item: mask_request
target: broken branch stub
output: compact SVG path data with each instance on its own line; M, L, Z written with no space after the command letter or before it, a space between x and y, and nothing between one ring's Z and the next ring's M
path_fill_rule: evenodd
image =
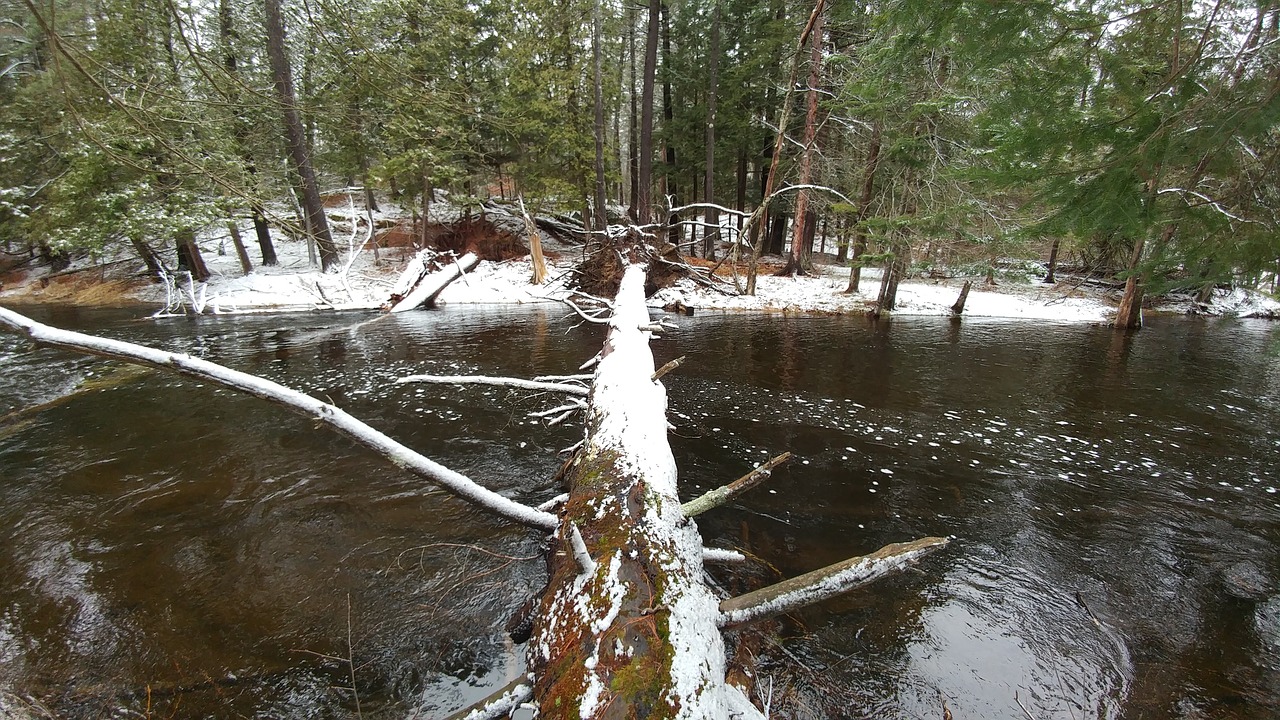
M774 468L791 458L791 452L784 452L759 466L746 475L725 486L711 490L699 497L684 504L681 508L687 517L694 517L724 504L762 483L770 477Z
M785 613L837 596L866 585L906 566L945 546L950 542L949 538L927 537L909 542L890 544L869 555L856 557L720 602L720 627L730 627Z

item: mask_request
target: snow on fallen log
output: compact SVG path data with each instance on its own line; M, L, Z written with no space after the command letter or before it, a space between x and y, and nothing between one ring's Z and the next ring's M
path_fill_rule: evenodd
M720 627L729 627L788 612L843 594L900 570L948 544L949 538L927 537L909 542L890 544L869 555L851 558L782 582L720 602Z
M523 505L486 488L467 477L423 456L334 406L272 381L187 355L163 351L131 343L53 328L4 308L0 308L0 324L6 325L38 343L169 371L207 381L282 405L296 413L325 424L386 458L396 465L441 487L459 497L503 517L524 525L550 530L558 525L555 515Z
M566 474L569 492L551 556L550 580L534 622L528 657L535 675L534 696L543 718L597 718L621 716L630 708L646 708L650 718L725 718L751 707L725 680L725 648L717 625L719 602L702 580L704 550L696 526L683 515L677 492L675 463L667 438L665 387L655 380L649 333L639 329L650 324L644 296L645 269L632 263L624 270L589 402L586 442ZM594 572L583 572L583 550L594 562ZM710 552L714 559L729 559L727 553ZM747 717L763 717L752 709Z
M474 253L468 253L456 259L449 265L434 273L428 272L427 265L429 258L424 250L418 254L402 274L393 291L392 297L401 297L392 306L390 312L397 313L416 309L424 306L433 307L436 298L448 285L476 267L480 258Z

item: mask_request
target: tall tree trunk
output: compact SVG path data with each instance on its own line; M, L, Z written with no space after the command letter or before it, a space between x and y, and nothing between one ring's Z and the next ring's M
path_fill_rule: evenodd
M263 208L259 205L254 205L251 209L252 219L262 259L262 266L273 266L278 265L278 259L271 238L269 226Z
M672 135L674 127L674 101L672 93L670 6L666 3L661 3L661 20L663 104L664 165L665 169L662 185L664 194L663 202L671 208L680 205L678 185L675 178L676 164L676 153ZM668 240L672 245L679 246L681 242L681 229L676 223L673 215L667 213Z
M761 203L753 215L754 221L760 222L768 211L776 181L790 115L791 97L798 76L801 54L809 36L823 11L825 0L817 0L805 27L802 31L793 54L787 86L784 91L777 132L775 136L771 162L762 193ZM754 296L758 271L758 261L762 247L762 244L754 244L748 265L747 279L745 293Z
M628 199L629 215L633 222L638 222L638 205L639 201L638 184L640 154L637 145L639 117L637 109L638 105L636 94L636 51L635 42L636 8L635 4L629 4L627 12L628 32L629 79L628 90L630 109L628 128Z
M653 144L653 101L661 7L661 0L650 0L648 16L642 84L639 158L637 179L638 187L636 207L637 222L642 225L649 223L652 216L652 166Z
M1139 237L1135 242L1128 268L1129 275L1126 281L1124 293L1114 323L1115 330L1131 330L1140 328L1142 324L1142 315L1141 308L1144 292L1143 284L1140 280L1138 270L1145 247L1145 238Z
M737 182L736 193L736 210L740 213L737 219L737 227L740 232L742 228L743 218L741 214L745 212L746 202L746 196L748 180L748 159L745 146L740 146L738 153Z
M307 147L307 141L298 109L285 41L285 33L279 0L264 0L268 56L275 87L282 109L285 139L293 165L301 180L303 193L302 204L312 233L320 249L322 269L326 272L338 264L339 256L331 236Z
M230 0L219 0L219 34L223 49L223 63L227 74L233 78L238 78L238 64L235 46L238 36L235 30ZM250 209L263 266L274 266L279 264L262 204L256 201L250 203ZM257 193L256 181L258 172L255 161L247 148L249 130L248 123L242 111L237 111L233 131L239 153L250 179L256 182L253 191ZM230 94L233 99L238 97L238 91L233 89Z
M720 30L720 5L717 1L713 9L709 58L709 86L707 102L706 145L705 151L706 161L703 189L704 202L708 205L704 218L705 226L703 230L703 256L708 259L715 259L715 246L719 241L719 212L714 206L714 179L715 151L716 134L715 130Z
M183 230L177 234L175 240L179 266L189 271L196 282L205 282L210 275L201 253L195 241L194 232L190 230Z
M252 272L253 267L239 229L238 222L234 219L227 221L227 227L234 247L244 275L246 275Z
M602 0L595 0L593 7L593 27L592 42L594 89L595 161L595 192L594 197L595 229L602 232L606 230L608 225L607 202L605 182L604 138L605 130L605 116L602 83L602 12L601 8Z
M144 262L153 280L158 280L162 278L163 274L163 264L154 249L149 246L144 240L132 234L127 237L138 255Z
M433 192L426 162L424 161L421 168L422 196L421 208L422 218L422 222L420 236L420 244L422 248L428 247L428 231L430 223L429 218L431 196Z
M1048 263L1048 271L1043 283L1054 284L1055 280L1056 265L1058 257L1060 245L1060 238L1055 238L1052 243Z
M810 69L806 100L807 104L804 137L804 146L801 156L799 172L799 184L803 186L811 183L812 157L816 140L818 101L817 87L820 80L823 37L823 17L820 11L814 22L811 34ZM808 214L808 189L800 189L797 194L794 213L797 219L806 218L805 222L796 221L794 228L791 251L786 264L780 274L786 276L802 275L806 273L809 260L805 252L808 246L803 242Z
M858 293L861 274L861 255L866 251L867 235L865 222L868 216L873 195L875 180L879 165L882 140L882 131L879 123L874 123L872 132L855 219L855 234L853 250L853 258L849 283L845 293Z

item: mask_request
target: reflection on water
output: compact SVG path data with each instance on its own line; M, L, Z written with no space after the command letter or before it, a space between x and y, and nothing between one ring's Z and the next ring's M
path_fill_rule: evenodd
M1267 718L1280 716L1279 481L1274 472L1280 380L1271 325L1246 322L1159 321L1128 340L1102 328L986 321L822 319L698 316L654 347L659 363L684 354L692 360L668 377L676 453L687 494L721 483L783 449L797 454L769 485L699 521L710 545L743 546L792 575L911 536L953 534L958 541L914 572L801 613L784 643L851 697L848 717L940 718L942 698L958 718ZM158 374L119 375L115 364L39 350L6 336L0 339L0 415L48 403L0 425L0 685L0 709L33 697L67 717L97 717L122 710L178 716L354 717L356 693L365 717L436 717L466 705L523 671L519 652L504 641L504 623L543 582L539 534L502 524L393 468L349 442L258 401ZM327 398L425 453L523 501L538 502L556 493L549 481L579 430L544 427L527 416L557 400L500 389L393 385L409 373L549 374L570 371L598 348L601 333L545 309L454 309L389 317L334 315L135 322L116 312L46 311L48 321L198 354ZM1266 589L1255 599L1238 599L1241 562Z

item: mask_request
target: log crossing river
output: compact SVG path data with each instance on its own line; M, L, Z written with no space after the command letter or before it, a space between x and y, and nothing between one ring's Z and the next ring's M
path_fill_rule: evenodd
M665 381L684 496L693 497L786 450L795 455L767 484L698 520L709 546L744 548L790 577L895 541L953 534L957 541L913 572L793 615L780 625L783 667L759 669L778 697L839 699L848 717L941 718L943 698L955 719L1280 718L1280 326L1257 321L1157 319L1130 340L1101 327L987 320L796 318L773 315L679 317L681 328L653 345L658 364L689 356ZM480 699L523 671L522 654L505 640L504 625L545 580L540 534L494 519L280 408L175 377L47 350L5 334L0 337L0 716L357 717L373 718L440 717ZM602 329L545 307L453 308L388 316L337 314L150 320L125 310L36 309L37 321L193 354L272 379L333 402L425 454L522 502L536 504L560 492L552 483L564 449L582 437L573 422L551 427L528 415L561 404L561 399L502 388L393 385L409 374L570 374L600 347ZM719 581L739 591L743 578L713 567Z

